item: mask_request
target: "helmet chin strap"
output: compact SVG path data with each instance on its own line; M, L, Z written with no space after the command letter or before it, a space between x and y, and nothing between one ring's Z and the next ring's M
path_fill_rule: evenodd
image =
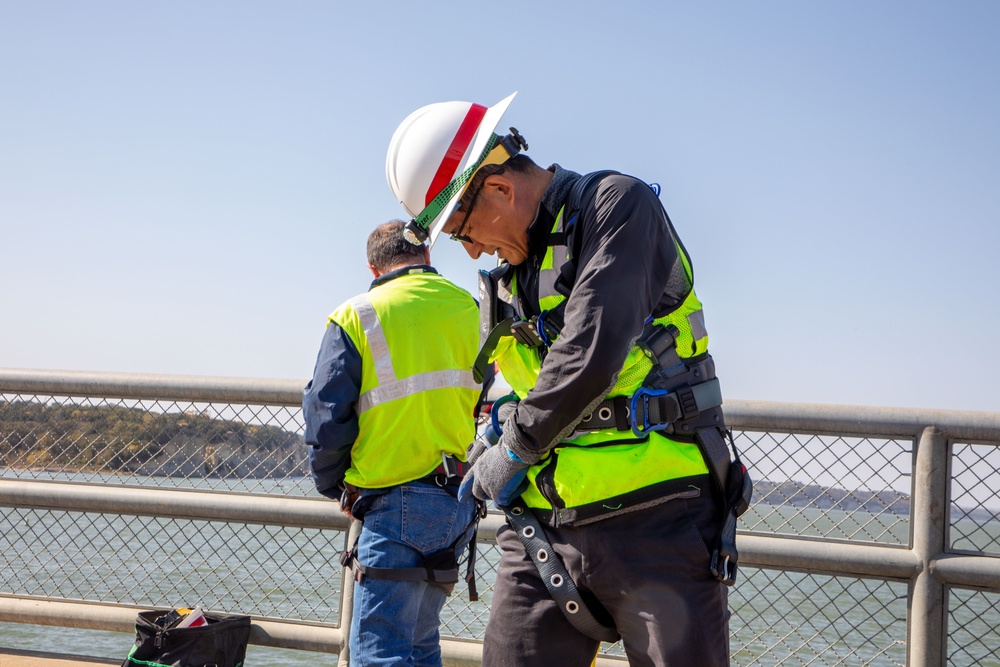
M493 146L489 148L487 152L469 175L467 181L463 185L463 189L470 182L478 169L487 164L501 164L512 158L528 148L528 144L522 135L512 126L509 134L497 140ZM417 220L424 217L422 213L405 224L403 231L403 238L413 245L420 245L426 242L429 237L429 228L432 220L428 220L422 224ZM501 155L505 152L506 156Z

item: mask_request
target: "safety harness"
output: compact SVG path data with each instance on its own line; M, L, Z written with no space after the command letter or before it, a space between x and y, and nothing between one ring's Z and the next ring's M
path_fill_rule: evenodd
M654 324L651 315L636 343L654 366L643 385L631 395L603 399L576 427L576 433L613 429L646 438L655 430L676 439L696 442L708 467L722 505L720 539L711 551L710 569L717 580L730 587L735 584L738 556L735 541L736 519L747 510L752 494L751 480L735 446L730 431L724 430L721 410L722 394L709 353L682 359L677 351L678 328ZM481 348L473 369L474 379L479 382L491 366L490 362L502 337L511 335L520 344L537 351L542 359L559 333L565 301L531 319L519 318L500 295L501 281L510 267L505 265L491 272L481 271L479 295L485 322L497 322L494 326L481 328ZM596 620L546 537L536 516L520 499L504 511L554 600L574 627L586 636L603 641L616 641L618 636L616 629ZM596 179L609 172L600 172L580 178L570 190L563 212L569 228L579 210L584 191ZM565 234L551 234L547 245L568 245ZM553 508L552 524L558 526L560 509Z
M340 563L354 572L354 581L361 582L366 578L396 581L426 581L450 592L459 579L459 557L455 549L468 539L467 567L465 577L470 601L478 601L478 595L475 578L475 566L477 550L475 537L479 523L486 513L486 504L476 498L476 507L472 522L457 540L447 547L423 557L421 566L410 568L384 568L363 565L358 558L358 535L352 545L341 556ZM457 497L457 488L470 466L456 458L442 455L442 464L432 473L413 482L433 484L442 488L452 495Z

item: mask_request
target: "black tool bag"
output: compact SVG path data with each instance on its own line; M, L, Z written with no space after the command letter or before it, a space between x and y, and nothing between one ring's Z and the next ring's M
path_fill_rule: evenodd
M155 623L156 619L164 615L164 611L146 611L138 614L136 625L136 643L121 667L242 667L248 642L251 624L249 616L217 614L206 612L207 624L199 627L175 628L164 629Z

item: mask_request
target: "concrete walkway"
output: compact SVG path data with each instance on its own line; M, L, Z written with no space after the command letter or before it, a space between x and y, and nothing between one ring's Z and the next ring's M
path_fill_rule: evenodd
M0 648L0 667L105 667L109 665L116 665L120 666L124 659L106 659L90 657L28 651Z

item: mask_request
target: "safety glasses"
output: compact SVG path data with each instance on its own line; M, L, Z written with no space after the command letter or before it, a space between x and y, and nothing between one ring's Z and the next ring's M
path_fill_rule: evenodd
M474 241L465 233L468 219L485 184L486 177L485 176L470 199L467 209L464 203L460 203L457 210L464 210L465 214L460 225L456 231L448 236L450 239L457 242L470 244ZM495 175L504 173L504 168L501 167L486 176Z
M451 240L462 243L473 243L472 239L467 235L463 233L465 231L468 219L472 211L478 197L485 183L485 179L478 187L470 201L467 209L465 209L465 214L460 225L456 231L448 236ZM459 210L465 207L460 205Z

